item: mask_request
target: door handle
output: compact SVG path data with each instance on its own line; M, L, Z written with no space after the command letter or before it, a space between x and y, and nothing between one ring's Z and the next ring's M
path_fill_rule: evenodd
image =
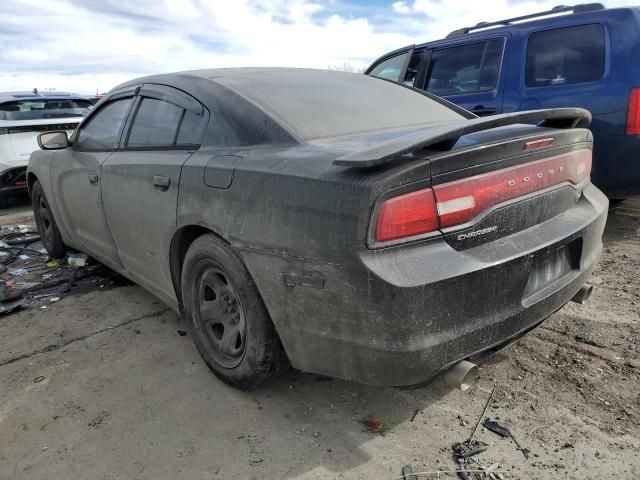
M492 115L496 113L498 109L491 107L485 107L481 105L478 105L471 110L473 113L479 116Z
M166 192L169 188L171 181L169 177L157 175L153 177L153 182L156 189L162 192Z
M94 174L88 174L89 183L92 185L97 185L98 183L98 175Z

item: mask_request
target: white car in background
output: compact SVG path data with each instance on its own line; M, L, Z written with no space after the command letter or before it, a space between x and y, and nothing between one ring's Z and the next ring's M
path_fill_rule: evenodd
M31 92L16 92L0 93L0 208L6 208L8 194L27 190L26 173L27 163L32 152L39 149L37 138L41 132L53 130L67 130L69 136L93 105L88 98L70 93L58 92L46 92L40 93L35 89Z

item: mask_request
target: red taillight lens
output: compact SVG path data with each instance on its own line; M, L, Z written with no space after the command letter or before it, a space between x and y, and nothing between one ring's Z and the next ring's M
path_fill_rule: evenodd
M469 222L488 209L500 203L556 185L567 182L576 185L588 179L591 170L592 150L578 150L537 161L442 184L389 199L382 204L378 217L376 231L376 240L382 242L419 235Z
M426 233L437 230L439 226L435 200L433 190L429 188L392 198L382 204L378 218L376 237L377 241L387 241Z
M565 182L578 184L588 178L591 170L591 150L579 150L522 165L443 184L433 187L440 221L440 227L444 228L466 223L487 209L502 202L512 199Z
M640 88L633 88L630 92L628 105L626 127L626 135L640 135Z

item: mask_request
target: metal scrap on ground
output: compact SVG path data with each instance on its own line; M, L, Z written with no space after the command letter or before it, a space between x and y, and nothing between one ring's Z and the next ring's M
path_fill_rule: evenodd
M84 254L69 251L64 259L50 259L40 240L40 236L33 226L21 225L0 225L0 315L5 315L19 308L38 306L44 309L47 304L55 303L73 288L85 290L113 285L123 278L95 261L91 266L89 257Z

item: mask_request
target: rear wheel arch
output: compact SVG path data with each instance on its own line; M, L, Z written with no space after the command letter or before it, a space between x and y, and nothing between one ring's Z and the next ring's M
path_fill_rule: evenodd
M183 307L181 282L183 265L188 250L195 240L203 235L212 234L219 238L222 241L230 245L228 241L223 235L207 226L196 224L182 226L178 229L173 236L170 248L170 268L172 280L181 313Z

